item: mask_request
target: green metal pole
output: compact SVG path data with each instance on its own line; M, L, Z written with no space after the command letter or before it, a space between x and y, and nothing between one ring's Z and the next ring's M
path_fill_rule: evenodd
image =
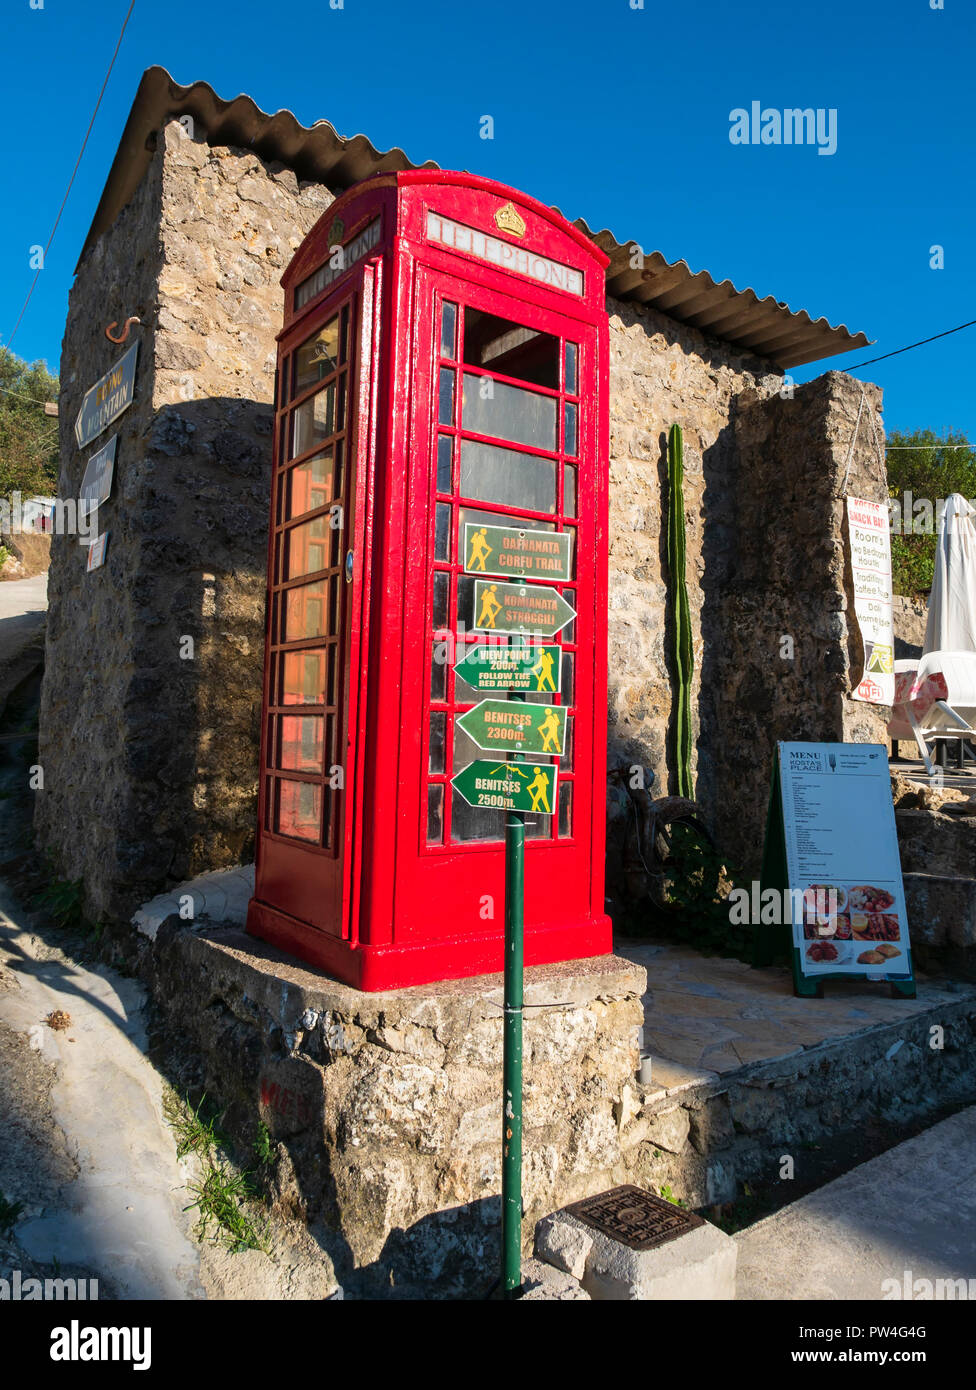
M508 810L506 820L506 890L504 968L502 1169L502 1296L507 1299L517 1298L522 1285L521 1262L522 1195L521 1190L522 1138L522 1044L524 857L524 814ZM510 699L522 699L514 692Z

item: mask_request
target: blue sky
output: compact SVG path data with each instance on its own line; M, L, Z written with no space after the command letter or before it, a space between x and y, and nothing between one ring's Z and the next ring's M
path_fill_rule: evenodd
M643 0L516 0L461 5L457 0L344 0L343 9L293 0L202 0L192 5L160 5L138 0L65 215L13 348L56 367L72 273L143 68L161 63L181 84L204 78L225 98L247 91L265 111L289 107L303 123L327 117L343 135L364 132L381 149L398 143L412 157L494 176L649 249L867 333L875 347L795 370L798 381L884 353L976 317L972 71L976 22L970 0L947 0L940 11L927 0L809 0L789 5ZM5 274L0 285L0 341L7 342L30 282L29 247L46 243L129 1L42 0L6 1L0 72L6 103L7 206L0 227ZM861 372L885 388L887 428L976 429L972 376L976 327ZM768 108L811 107L837 110L837 152L826 157L810 146L735 146L729 141L729 112L755 100ZM479 139L480 117L494 117L494 140ZM943 246L945 269L929 268L932 245Z

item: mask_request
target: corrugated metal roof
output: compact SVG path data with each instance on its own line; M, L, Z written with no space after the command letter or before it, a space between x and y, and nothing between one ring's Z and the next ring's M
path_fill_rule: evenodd
M153 66L144 72L80 259L131 199L150 164L154 133L171 117L190 114L211 145L231 145L251 149L267 161L279 161L294 170L300 179L321 182L336 193L378 172L440 168L432 161L416 165L399 147L380 153L364 135L342 138L326 120L306 128L286 109L269 116L244 94L226 102L204 81L180 87L163 67ZM869 345L868 337L795 310L770 296L761 299L752 289L738 290L728 279L717 284L706 271L693 272L684 261L670 262L659 252L646 254L641 271L630 268L631 250L638 238L621 242L607 229L594 233L581 218L575 223L611 257L606 274L608 294L621 301L644 304L785 369Z

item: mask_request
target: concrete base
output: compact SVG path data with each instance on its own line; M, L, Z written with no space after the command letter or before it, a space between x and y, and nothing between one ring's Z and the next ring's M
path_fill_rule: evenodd
M707 1223L650 1250L638 1251L589 1226L570 1213L561 1211L544 1218L536 1228L536 1254L539 1259L553 1263L553 1267L565 1271L568 1259L583 1290L595 1301L734 1300L737 1250L734 1241L715 1226Z
M520 1301L589 1301L590 1296L573 1277L540 1260L533 1259L524 1262L522 1267L523 1283L523 1292Z

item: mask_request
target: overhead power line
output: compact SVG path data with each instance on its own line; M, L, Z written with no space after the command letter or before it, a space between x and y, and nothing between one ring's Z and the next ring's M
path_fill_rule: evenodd
M130 0L130 4L121 28L117 42L77 158L56 218L43 253L42 261L36 272L12 332L5 345L9 348L19 328L33 293L59 224L83 156L123 39L124 34L135 4L135 0Z
M56 406L56 403L52 403L42 401L23 393L14 391L4 387L0 387L0 392L7 395L13 396L44 408L48 404L52 404Z
M911 344L894 351L843 369L847 372L857 370L863 367L895 356L953 334L976 324L976 318L956 327Z

